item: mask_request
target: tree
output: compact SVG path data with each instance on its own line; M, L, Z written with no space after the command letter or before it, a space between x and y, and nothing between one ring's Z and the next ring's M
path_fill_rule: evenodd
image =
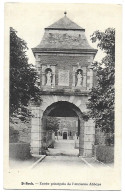
M55 117L47 117L46 120L46 130L54 130L52 131L57 132L59 128L59 121L61 121L57 118Z
M34 101L36 102L40 100L39 89L40 88L36 85L37 77L38 79L37 73L33 65L28 63L28 59L26 55L26 52L28 48L26 42L17 36L17 31L15 31L11 26L10 31L10 116L13 116L14 113L18 113L19 111L25 115L26 113L29 101L30 100Z
M100 63L98 62L94 62L93 65L93 69L96 73L97 79L97 83L95 87L93 87L91 91L90 91L88 104L89 112L89 116L94 119L96 123L96 127L99 127L100 130L106 133L110 133L113 134L114 130L114 97L115 93L114 89L115 75L115 29L111 28L109 28L104 31L106 32L95 31L91 37L92 42L98 42L97 46L106 54L104 58L102 59Z

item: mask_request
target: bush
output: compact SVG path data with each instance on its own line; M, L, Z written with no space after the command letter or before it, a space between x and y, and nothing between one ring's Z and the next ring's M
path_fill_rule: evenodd
M98 160L105 163L110 163L114 162L114 147L112 146L98 145L96 146L95 147L95 155L97 156L95 156L97 160Z
M31 157L30 150L30 144L28 143L10 143L9 146L9 156L10 158L19 159L23 160L28 159Z
M12 143L17 143L19 140L19 133L16 129L15 131L13 127L10 127L9 132L9 142Z

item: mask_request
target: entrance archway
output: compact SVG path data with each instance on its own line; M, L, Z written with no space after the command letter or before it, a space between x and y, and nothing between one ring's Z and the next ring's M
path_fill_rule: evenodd
M83 115L79 108L75 105L72 103L64 101L59 101L54 103L53 103L49 106L46 109L43 114L42 121L42 131L44 132L44 136L47 132L47 123L46 121L47 117L76 117L78 122L76 136L77 134L77 143L78 141L78 136L79 138L79 143L77 145L79 144L78 149L79 147L79 155L83 155L84 149L84 124ZM62 139L66 140L70 138L67 136L70 136L71 132L66 131L62 131ZM75 142L74 145L75 147Z

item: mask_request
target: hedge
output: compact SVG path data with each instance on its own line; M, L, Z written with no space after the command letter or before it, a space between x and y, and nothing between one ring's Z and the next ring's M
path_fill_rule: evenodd
M21 143L10 143L9 146L9 156L10 158L23 159L21 160L29 159L31 157L30 150L30 144L29 143L25 143L19 142Z
M110 163L114 162L114 146L99 145L96 145L95 148L95 155L96 159L102 162L106 163Z

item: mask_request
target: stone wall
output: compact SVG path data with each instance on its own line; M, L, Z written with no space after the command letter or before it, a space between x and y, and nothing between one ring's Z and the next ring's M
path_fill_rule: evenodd
M92 153L93 147L95 143L95 124L93 120L91 119L87 120L89 121L85 121L84 126L84 154L85 158L86 156L88 157L92 157Z
M47 112L47 110L50 109L50 110L54 109L53 104L54 104L61 101L68 102L75 106L75 108L73 107L75 111L79 118L80 122L80 128L79 147L79 154L80 156L84 156L91 157L92 155L93 146L95 141L95 129L94 124L92 120L90 120L87 122L83 120L82 116L82 112L87 112L86 105L87 97L85 96L66 96L48 95L42 95L42 101L43 99L41 106L37 107L32 107L32 115L33 113L31 132L31 153L34 154L41 154L45 151L42 149L47 147L46 144L46 129L44 129L44 118L46 115L44 116L44 112L48 113ZM76 107L76 111L75 109Z
M81 112L87 112L86 104L88 99L87 96L72 96L68 95L70 96L66 95L68 96L64 95L66 96L61 95L63 96L59 95L42 95L42 98L43 102L42 100L41 110L44 112L49 105L50 107L50 105L59 101L65 101L73 104L81 110Z
M75 55L67 54L69 55L63 54L54 54L50 55L41 54L39 58L36 62L37 69L39 70L40 80L41 86L45 84L44 83L42 80L43 76L43 74L41 66L44 65L45 66L49 65L51 69L51 65L53 70L53 68L55 69L54 74L54 86L56 86L56 88L61 88L63 87L58 85L59 81L59 71L61 70L65 70L69 72L69 86L65 86L65 90L67 88L71 88L76 85L75 84L73 75L75 74L74 70L74 66L76 70L77 69L80 67L80 69L83 69L83 67L86 67L86 70L82 70L84 71L84 79L85 77L84 86L84 90L87 90L92 87L93 79L93 74L92 70L87 67L90 66L92 61L93 61L93 56L91 55Z
M60 120L59 126L59 130L62 131L64 127L68 129L68 131L72 131L70 132L75 131L76 132L78 128L78 118L74 117L58 117Z
M48 109L54 109L53 104L61 101L63 102L67 102L71 105L72 104L74 109L73 110L79 118L80 122L79 152L80 155L91 156L92 150L92 146L94 143L94 126L90 120L87 124L83 119L83 113L87 113L87 108L86 106L88 98L88 91L92 88L94 79L93 76L93 71L91 68L91 64L97 51L90 46L89 45L85 35L84 28L82 31L77 29L76 30L70 29L66 30L52 29L46 28L43 38L39 45L35 48L33 48L33 52L36 59L36 66L39 76L39 83L41 87L41 91L42 103L39 107L35 106L31 107L33 116L32 120L31 133L31 153L42 154L42 148L46 148L46 144L45 141L46 137L45 124L45 118L47 115Z
M36 106L38 107L31 107L32 111L32 115L31 128L31 144L30 142L31 150L31 154L40 154L41 152L40 150L42 146L41 143L43 138L44 141L44 132L40 131L42 130L41 127L42 120L40 111L40 107Z

